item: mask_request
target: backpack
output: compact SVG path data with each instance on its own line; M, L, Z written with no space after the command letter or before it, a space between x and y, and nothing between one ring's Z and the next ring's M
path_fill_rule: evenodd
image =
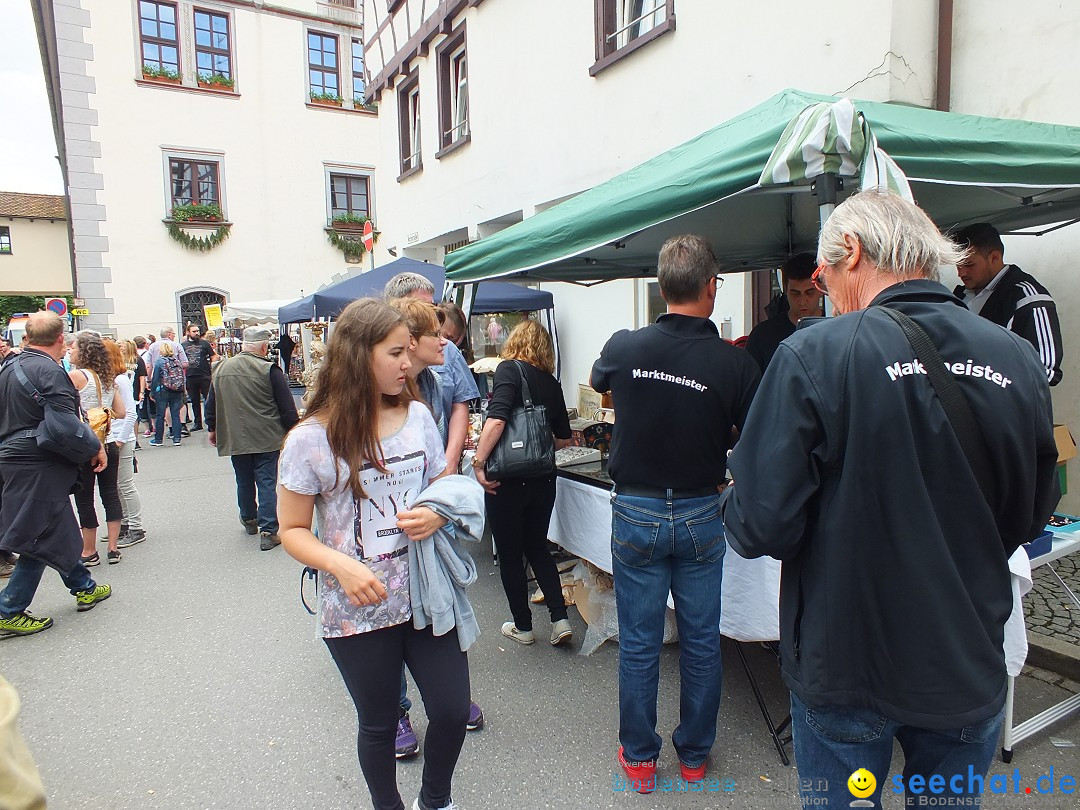
M162 380L162 387L167 390L172 391L182 391L184 388L184 375L182 367L179 360L174 357L164 357Z

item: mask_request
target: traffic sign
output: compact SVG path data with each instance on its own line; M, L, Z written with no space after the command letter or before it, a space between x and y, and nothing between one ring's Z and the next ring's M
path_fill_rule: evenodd
M90 310L87 308L73 308L70 313L74 316L86 316L90 315Z
M362 238L363 243L366 250L371 251L373 247L374 237L374 231L372 222L369 218L365 223L364 226Z
M45 309L62 317L66 316L68 313L68 309L66 301L62 298L47 298L45 305Z

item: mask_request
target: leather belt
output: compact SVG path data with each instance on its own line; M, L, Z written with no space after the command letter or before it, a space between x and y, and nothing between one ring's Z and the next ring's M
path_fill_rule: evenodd
M649 498L665 500L669 499L674 500L706 497L719 494L720 490L717 486L685 489L664 489L644 487L616 485L614 494L624 496Z

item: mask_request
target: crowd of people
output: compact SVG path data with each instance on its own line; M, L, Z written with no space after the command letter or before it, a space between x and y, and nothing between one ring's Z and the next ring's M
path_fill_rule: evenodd
M659 661L668 593L673 599L680 640L680 718L671 738L684 781L702 782L715 741L722 683L720 645L721 585L726 552L782 560L780 660L791 697L792 729L804 803L846 803L848 775L863 767L878 775L877 803L896 739L905 753L903 781L987 771L1000 729L1007 684L1002 635L1013 604L1008 558L1043 528L1059 498L1049 387L1061 379L1062 344L1053 298L1034 278L1008 264L997 232L983 224L944 236L918 208L891 194L865 191L841 203L823 228L817 254L797 254L782 267L783 299L740 349L721 338L712 319L719 266L706 239L692 234L670 238L658 254L657 278L668 312L648 327L613 334L591 369L592 387L611 394L617 415L608 467L613 482L611 548L619 627L617 762L634 789L647 794L657 787ZM470 682L467 652L480 632L466 593L477 572L465 545L491 527L510 617L500 633L519 644L536 643L525 565L543 592L554 647L573 635L546 532L557 492L553 452L572 438L549 335L537 321L524 320L506 336L484 423L469 464L462 469L471 402L480 394L467 363L466 319L454 304L433 304L435 290L424 276L403 274L389 281L383 298L356 300L337 317L309 406L301 419L281 368L269 359L269 331L245 329L241 353L220 362L194 325L180 344L169 326L145 346L82 332L67 341L60 318L45 312L29 317L26 348L0 372L1 551L19 555L0 599L0 633L25 636L52 624L26 612L45 567L55 568L83 611L111 595L88 571L100 562L94 490L104 507L108 563L146 536L133 478L138 421L154 421L149 444L160 445L169 420L173 445L183 440L185 392L194 424L233 465L240 524L267 552L279 545L319 577L318 629L357 709L357 755L375 808L402 810L394 760L418 754L404 669L412 673L429 718L422 785L413 810L453 809L452 779L466 732L485 723ZM35 436L50 407L88 416L110 411L95 458L78 465L39 449ZM527 456L528 474L497 472L510 443ZM940 265L956 265L962 284L952 293L939 282ZM825 294L838 318L818 319Z

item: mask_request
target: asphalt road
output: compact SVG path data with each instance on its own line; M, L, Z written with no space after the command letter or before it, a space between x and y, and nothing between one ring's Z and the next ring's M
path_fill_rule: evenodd
M94 568L101 581L114 585L114 597L82 615L54 572L47 572L32 611L55 618L55 628L30 638L0 640L0 672L18 688L23 702L21 729L38 762L53 808L260 808L340 808L371 807L355 756L356 718L344 686L299 599L300 567L279 548L264 554L237 521L231 468L198 432L181 447L146 448L138 454L148 542L127 550L120 565ZM577 633L570 649L516 646L497 632L508 613L489 549L477 549L481 577L470 593L484 634L470 653L473 695L487 713L486 729L468 735L455 780L454 798L460 808L798 808L796 770L780 765L732 646L725 641L725 689L709 776L729 781L727 791L638 795L614 790L617 719L617 646L608 643L590 657L576 655L585 627L575 610L570 614ZM1026 785L1052 768L1057 778L1080 771L1079 749L1056 747L1050 738L1080 741L1079 715L1020 745L1009 767L996 760L993 771L1010 774L1019 767ZM668 741L676 723L678 702L677 646L667 647L663 656L658 728L665 741L659 765L660 778L678 776L678 764ZM1069 696L1067 690L1024 676L1017 685L1019 718ZM753 645L747 649L773 711L782 716L785 697L771 654ZM1076 797L1056 795L988 796L983 807L1077 808ZM398 766L402 796L409 805L418 790L423 758ZM412 713L421 740L426 720L419 706ZM546 614L536 612L538 635L548 629Z

